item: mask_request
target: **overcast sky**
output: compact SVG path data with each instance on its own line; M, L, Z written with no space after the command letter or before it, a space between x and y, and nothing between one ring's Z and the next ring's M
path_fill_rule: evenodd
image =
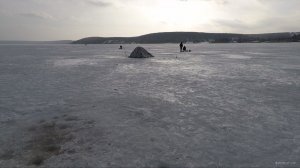
M117 36L134 36L156 32L183 31L210 32L245 33L288 32L300 31L300 0L0 0L0 40L76 40L84 37L95 36L102 36L106 37Z

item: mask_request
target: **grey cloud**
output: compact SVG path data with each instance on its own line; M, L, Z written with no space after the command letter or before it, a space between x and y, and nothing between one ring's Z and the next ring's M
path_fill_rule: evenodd
M98 0L90 0L86 1L88 4L100 7L106 7L114 5L113 4L109 2L102 1Z
M43 19L49 20L53 20L55 18L51 15L46 13L40 12L29 12L27 13L20 13L19 15L30 18Z
M6 10L2 9L0 9L0 15L7 16L5 15L9 15L9 14Z
M242 29L249 28L249 25L246 23L240 20L236 19L232 20L218 19L217 20L213 20L212 22L217 25L225 27L232 29Z
M276 2L275 3L279 2L290 3L299 1L297 0L284 0L286 1L280 0L256 0L262 3L272 3Z
M213 0L214 2L221 5L225 5L229 4L229 1L227 0Z
M229 0L201 0L204 1L211 2L221 5L225 5L229 4ZM190 0L179 0L177 1L183 2L187 2Z
M262 18L256 21L257 22L250 23L237 19L220 19L214 20L211 22L213 26L221 28L223 32L224 31L236 33L260 33L277 32L294 31L298 31L300 30L300 26L298 24L300 21L300 19L296 19L281 17L269 17L267 18Z
M205 0L203 1L208 1L213 2L220 5L226 5L230 3L229 0Z
M269 8L278 10L287 11L291 9L299 11L298 10L296 7L300 5L300 1L298 0L258 0L256 1L265 6L266 6L270 7Z
M268 17L270 18L265 18L258 21L257 22L253 28L260 30L271 31L275 29L275 30L280 31L299 31L300 29L300 27L298 23L300 22L300 17L297 17L297 19L293 18L279 17ZM273 26L270 26L271 25Z
M225 0L220 0L216 2L219 4L225 5L229 4L229 1Z

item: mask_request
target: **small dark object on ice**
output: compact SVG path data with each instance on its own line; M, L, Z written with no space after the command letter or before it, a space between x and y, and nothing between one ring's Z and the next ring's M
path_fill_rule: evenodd
M191 52L191 50L187 50L186 46L183 46L183 50L182 48L181 52Z
M123 46L121 44L119 48L121 51L123 48Z
M129 57L130 58L147 58L154 57L153 55L148 52L148 51L141 47L137 47L131 54Z
M36 156L33 158L32 159L30 162L31 165L35 165L38 166L42 165L45 159L44 157L40 156Z

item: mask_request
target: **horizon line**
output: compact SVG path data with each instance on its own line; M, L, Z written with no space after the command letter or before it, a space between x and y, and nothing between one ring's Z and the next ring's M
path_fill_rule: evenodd
M75 40L74 39L72 40L52 40L0 40L0 42L52 42L69 41L76 41L85 38L90 38L94 37L99 38L127 38L138 37L146 35L154 34L165 33L197 33L214 34L229 34L246 35L255 35L268 34L272 34L289 33L300 33L300 31L293 31L277 32L259 33L236 33L222 32L224 33L216 32L206 32L188 31L168 31L164 32L160 32L148 33L140 35L132 36L91 36L85 37Z

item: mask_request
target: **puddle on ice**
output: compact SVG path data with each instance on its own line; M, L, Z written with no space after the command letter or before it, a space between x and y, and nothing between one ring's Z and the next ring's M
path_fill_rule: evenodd
M251 59L251 57L250 56L240 55L229 54L225 54L224 56L231 59Z
M267 53L253 52L244 52L245 54L258 55L267 55Z
M155 59L151 60L151 62L161 63L166 64L179 64L179 61L175 59L161 59L157 60L159 59L153 60Z
M93 65L97 64L95 60L96 59L61 59L63 60L58 60L54 61L54 65L55 67L70 66L88 65Z
M165 55L173 55L177 53L172 52L174 53L168 52L162 52L164 53L160 53L158 54Z
M126 56L125 53L122 53L122 56L108 55L94 55L94 58L101 58L110 59L119 58L123 56L123 55ZM117 54L116 53L116 55L117 55Z
M225 52L223 51L199 51L199 53L206 54L220 54ZM195 53L195 51L192 52Z
M166 101L172 103L180 103L179 99L176 97L174 93L171 93L163 91L161 93L157 93L153 94L154 93L149 93L145 92L144 95L145 96L149 96L150 94L150 97L161 99L161 100Z

